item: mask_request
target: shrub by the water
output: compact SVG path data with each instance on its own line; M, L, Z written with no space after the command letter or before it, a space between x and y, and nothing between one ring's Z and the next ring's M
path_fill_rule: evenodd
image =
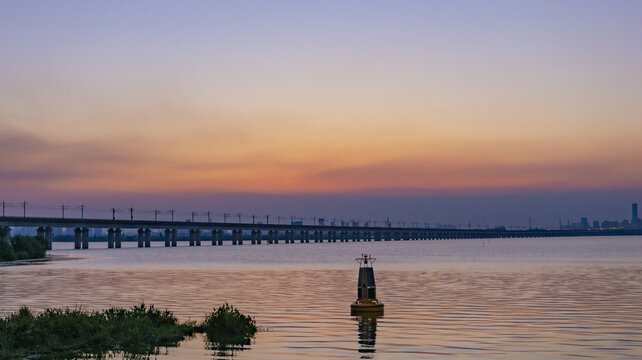
M0 233L0 261L24 260L27 259L36 259L45 257L48 245L47 241L41 236L25 236L17 235L11 239L10 243L1 240L4 236Z
M49 309L35 316L27 307L21 308L18 312L0 320L0 360L8 360L28 358L39 359L68 359L92 357L103 358L115 353L142 355L150 355L158 353L158 347L177 346L179 342L196 332L205 332L207 339L211 344L232 345L248 345L257 330L255 320L227 304L220 307L206 317L205 321L197 326L195 322L179 323L176 317L168 310L161 310L142 304L129 309L112 308L98 312L90 312L80 309Z
M199 330L205 333L209 342L221 344L244 345L249 344L251 339L255 334L257 329L255 320L250 316L243 314L233 306L226 303L219 307L204 320Z
M177 319L167 310L163 311L142 304L129 310L112 308L101 312L89 312L77 309L49 309L38 315L34 315L25 307L5 319L0 319L0 359L17 359L27 357L42 359L69 359L83 357L90 354L100 358L111 352L123 352L133 354L155 354L160 346L176 346L180 341L193 334L194 323L179 324Z

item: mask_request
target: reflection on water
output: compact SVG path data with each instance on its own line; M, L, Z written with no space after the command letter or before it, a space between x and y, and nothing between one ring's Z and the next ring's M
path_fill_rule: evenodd
M238 352L248 349L250 349L249 344L230 344L222 343L207 341L205 346L210 350L212 350L212 357L216 359L224 359L235 358Z
M355 316L355 319L358 323L359 353L362 353L361 359L372 359L375 352L377 325L377 319L383 316L383 312L379 313L367 313Z
M37 265L0 268L0 314L14 313L22 304L39 311L47 307L80 306L89 310L106 308L110 306L129 307L142 301L172 310L180 320L200 320L215 307L227 302L255 317L261 330L252 343L241 348L223 349L208 345L201 334L155 357L159 359L210 359L214 358L263 359L430 359L449 357L461 359L511 359L642 358L642 319L639 308L642 301L642 250L640 238L619 238L602 243L595 239L528 240L487 240L484 250L476 241L312 244L133 249L73 251L68 253L87 259ZM357 272L353 258L364 252L375 254L379 259L377 265L377 296L386 304L385 317L373 318L351 317L350 304L354 299L354 282ZM300 263L301 259L321 259L315 264Z

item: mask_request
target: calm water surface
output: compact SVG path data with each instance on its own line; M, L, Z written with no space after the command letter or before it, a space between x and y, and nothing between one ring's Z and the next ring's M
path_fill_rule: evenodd
M0 314L6 315L24 304L35 310L63 306L99 309L111 306L129 306L143 301L172 310L180 319L199 319L214 307L227 301L255 317L262 328L251 345L242 351L221 353L207 348L202 337L193 338L162 352L158 359L206 359L234 357L240 359L362 358L383 359L566 359L587 358L610 359L642 359L642 237L607 237L603 238L513 239L261 245L188 247L164 248L160 242L147 249L130 248L135 243L126 243L124 249L105 249L106 245L90 243L90 250L71 250L72 244L55 244L53 254L70 259L37 265L0 267ZM349 305L356 297L357 264L353 259L363 253L370 253L378 258L375 267L379 299L385 302L385 314L380 318L350 316Z

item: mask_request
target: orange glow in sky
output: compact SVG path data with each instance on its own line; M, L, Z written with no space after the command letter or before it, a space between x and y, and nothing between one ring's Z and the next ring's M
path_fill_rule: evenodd
M479 189L577 189L639 187L642 182L642 147L638 146L642 128L642 85L639 2L619 2L605 9L606 4L479 3L462 8L448 2L439 4L383 3L365 9L353 3L294 3L289 7L268 3L213 4L171 9L164 5L114 4L107 10L69 4L34 4L16 2L5 4L0 12L0 79L0 184L6 193L35 193L82 190L89 192L244 192L277 194L332 193Z

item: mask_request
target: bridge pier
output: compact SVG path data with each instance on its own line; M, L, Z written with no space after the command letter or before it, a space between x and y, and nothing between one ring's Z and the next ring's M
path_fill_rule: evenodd
M41 237L44 238L44 227L41 226L37 228L37 237Z
M88 238L89 230L87 227L83 227L85 228L82 228L82 248L84 249L88 249Z
M320 231L316 230L314 232L314 243L319 243L319 232Z
M137 237L138 243L138 247L140 248L144 246L144 229L140 228L139 228L137 233L138 235L138 239Z
M176 247L177 245L177 229L171 229L171 245L172 247Z
M243 243L242 236L243 238L243 231L241 230L233 230L232 233L232 244L235 245L242 245Z
M189 229L189 246L194 246L194 229Z
M256 240L257 244L262 244L262 230L256 230L256 235L257 239Z
M114 230L113 228L109 228L108 231L108 248L114 248Z
M47 241L47 250L51 250L52 249L53 235L52 227L48 226L45 229L45 238Z
M150 247L151 245L151 230L148 228L146 228L145 231L145 247Z
M197 246L201 246L201 230L199 229L195 229L195 245Z
M82 230L78 227L74 229L74 248L77 249L81 249L82 241L82 237L81 239L82 234Z
M219 246L223 245L224 231L222 229L218 229L217 236L217 242Z
M336 243L337 238L337 234L335 230L331 231L331 241L334 243Z
M251 243L252 245L256 244L256 230L251 230Z
M374 233L374 241L380 241L382 240L382 236L381 232L378 231Z
M116 228L115 231L115 248L121 248L122 235L122 231L120 228Z

